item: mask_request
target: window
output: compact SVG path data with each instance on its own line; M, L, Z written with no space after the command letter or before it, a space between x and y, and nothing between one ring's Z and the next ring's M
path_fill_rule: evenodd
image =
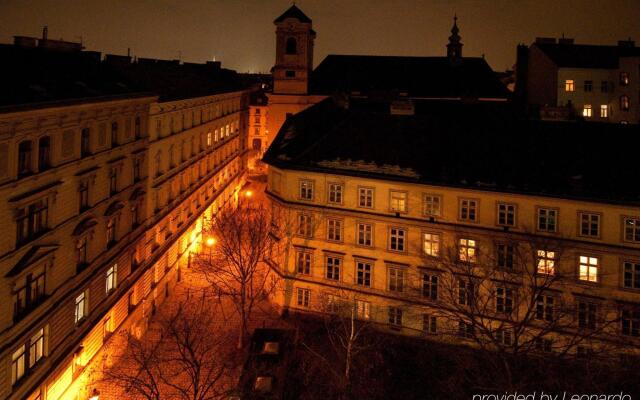
M470 339L474 337L475 330L473 325L471 323L467 323L463 321L458 321L458 336L462 337L463 338Z
M83 237L78 240L76 246L77 264L78 270L84 268L88 263L87 251L88 243L88 237Z
M498 329L494 332L494 336L497 342L505 346L511 346L513 342L513 332L509 329Z
M288 55L293 55L297 54L297 43L295 38L291 37L288 37L286 41L286 46L285 53Z
M337 219L327 219L327 240L339 242L342 241L342 221Z
M629 111L630 107L630 100L628 96L626 95L622 95L620 98L620 109L623 111Z
M298 214L298 235L310 238L312 237L312 216L308 214Z
M459 212L459 216L460 220L473 222L477 221L477 201L468 199L461 199L459 208L460 208Z
M357 234L357 240L358 246L365 246L369 247L373 246L373 225L362 222L358 222L357 227L358 231Z
M371 287L371 283L372 265L370 262L358 261L356 263L356 284L362 286Z
M609 88L609 86L608 81L601 81L601 84L600 89L602 93L607 93Z
M601 105L600 108L600 117L603 118L608 118L608 105Z
M458 304L469 306L473 305L474 293L474 287L473 282L466 280L458 279Z
M311 289L297 288L297 304L299 307L303 307L308 308L310 304L310 301Z
M583 107L583 111L582 113L583 117L588 118L592 117L592 106L589 104L585 104Z
M597 304L591 302L585 301L578 301L578 324L579 328L586 329L595 329L597 322L597 314L598 309Z
M339 281L341 272L342 259L334 256L326 256L326 277L327 279Z
M313 181L305 180L301 180L299 184L299 193L300 199L305 200L313 200L314 192L314 183Z
M405 246L406 230L402 228L398 228L392 227L390 230L390 234L389 249L393 251L405 251Z
M422 296L427 299L436 300L438 299L438 276L430 273L423 273L422 278Z
M441 196L428 194L424 194L423 199L423 214L427 216L441 216L441 205L442 201L441 200Z
M79 189L79 208L81 213L85 211L89 208L89 183L90 182L86 181L80 184Z
M555 252L553 251L541 250L537 250L537 273L541 274L545 274L552 275L555 273Z
M107 270L106 279L106 292L108 295L111 291L115 290L117 283L117 264L115 264Z
M539 295L536 299L536 319L544 320L548 321L552 321L554 317L554 298L550 296L544 295Z
M358 319L368 320L370 317L371 306L370 302L365 301L361 300L356 300L356 315Z
M514 245L502 243L498 243L496 246L496 263L499 268L505 269L512 270L514 266Z
M43 358L45 349L44 344L44 328L40 328L31 338L29 344L29 368L32 368Z
M459 261L473 263L477 262L477 241L473 239L461 238L459 241Z
M496 312L500 313L509 314L513 311L514 297L513 289L505 287L497 287L495 292L496 296Z
M407 212L407 193L405 192L394 191L390 191L390 207L391 211L398 212Z
M341 303L342 303L341 299L337 296L332 294L327 294L325 297L325 302L324 306L325 308L325 312L329 313L334 314L338 313L341 307Z
M12 385L19 381L20 379L24 377L26 370L26 356L25 345L23 344L12 354L11 375L11 379Z
M633 289L640 289L640 263L636 262L625 261L623 265L623 287Z
M44 136L39 139L38 152L38 170L43 171L49 169L51 166L51 142L49 136Z
M138 116L135 117L134 128L134 136L137 140L138 139L141 137L141 118Z
M535 349L540 352L550 353L552 351L552 347L553 343L551 339L540 338L536 338L535 341Z
M90 155L91 155L91 147L90 128L83 128L81 131L81 157L86 157Z
M46 295L45 290L45 273L43 271L37 274L28 274L25 279L20 285L16 284L16 288L13 293L14 317L15 322L43 301Z
M433 257L440 257L440 234L428 233L423 233L423 250L425 255Z
M568 92L572 92L575 90L574 81L575 80L565 80L565 91Z
M262 142L261 139L257 138L252 140L252 148L259 151L260 150L262 146Z
M109 181L110 195L114 195L117 194L118 190L117 183L118 179L117 178L117 168L111 168L109 176Z
M550 232L556 232L557 226L557 210L544 208L538 208L538 216L537 220L538 220L537 226L539 231Z
M306 251L302 251L298 250L296 253L296 269L298 273L303 274L309 275L311 266L312 258L312 253Z
M211 147L212 145L212 133L210 132L207 133L207 138L206 142L208 147Z
M624 217L624 237L626 241L636 242L640 242L640 219L636 218Z
M87 293L83 292L75 298L75 323L77 324L83 320L85 318L86 314L86 294Z
M579 278L581 281L596 282L598 281L598 269L599 259L595 257L585 256L580 255L579 260Z
M31 164L32 160L32 146L31 141L24 141L19 144L18 153L18 176L20 177L25 176L32 173L32 168Z
M18 244L22 244L36 238L46 231L48 227L48 199L44 198L35 202L28 206L21 209L17 210L17 216L16 220L17 228L17 240Z
M361 188L363 187L359 188L359 200L358 205L359 207L368 208L373 208L373 197L374 189L372 188Z
M579 212L580 220L580 236L599 237L600 235L599 229L600 225L600 216L599 214Z
M622 334L624 335L636 337L640 336L640 310L636 309L623 309L621 314Z
M111 146L114 147L118 145L118 124L117 122L113 122L111 125Z
M342 204L343 190L343 186L340 184L329 184L329 192L328 201L331 203L338 204Z
M423 327L422 329L424 333L432 334L436 334L437 332L437 321L436 317L428 314L423 314Z
M516 214L516 206L512 204L498 203L498 225L507 226L511 227L515 226L516 220L515 222Z
M628 86L630 82L629 73L627 72L620 72L620 85L623 86Z
M404 292L404 285L405 273L404 269L391 267L388 270L388 290L395 292Z
M116 222L115 218L112 218L108 220L106 230L107 248L110 248L115 244L116 240Z
M593 81L591 80L585 80L584 83L583 87L585 92L592 92L593 85Z
M398 328L402 326L402 321L403 313L402 309L401 309L397 307L389 307L388 310L388 318L389 324L393 327L394 327Z

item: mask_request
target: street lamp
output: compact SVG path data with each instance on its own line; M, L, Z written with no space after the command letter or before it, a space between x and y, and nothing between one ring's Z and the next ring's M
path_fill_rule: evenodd
M254 193L250 190L247 190L245 193L245 197L250 198L253 194Z
M213 237L208 237L205 242L206 246L210 248L215 245L216 241L217 240Z

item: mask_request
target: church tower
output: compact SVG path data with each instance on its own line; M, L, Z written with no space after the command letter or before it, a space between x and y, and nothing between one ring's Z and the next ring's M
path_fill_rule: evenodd
M462 49L463 45L461 42L461 38L459 34L459 30L457 26L457 15L454 15L454 22L453 26L451 30L452 35L449 38L449 42L447 45L447 56L452 63L458 63L462 57Z
M273 94L308 95L309 78L313 67L313 52L314 40L316 35L312 28L312 20L308 17L294 4L274 21L276 28L276 61L273 70Z

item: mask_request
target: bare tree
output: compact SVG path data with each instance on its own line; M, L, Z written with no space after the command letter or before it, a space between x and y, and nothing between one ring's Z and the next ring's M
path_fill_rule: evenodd
M268 209L260 203L255 204L245 199L241 199L236 207L227 207L219 211L205 226L205 245L210 244L209 248L196 258L194 264L197 270L203 273L206 279L218 297L230 299L239 317L238 348L244 347L249 333L249 324L253 313L258 305L276 290L278 281L266 263L268 259L275 258L279 248L271 221L272 217Z
M141 339L124 331L126 348L103 373L105 381L115 385L130 397L151 400L157 400L171 398L186 400L215 400L224 398L230 393L231 383L227 378L240 362L236 358L232 336L224 328L225 323L215 320L216 313L204 295L200 300L188 303L179 303L174 309L161 312L150 331Z

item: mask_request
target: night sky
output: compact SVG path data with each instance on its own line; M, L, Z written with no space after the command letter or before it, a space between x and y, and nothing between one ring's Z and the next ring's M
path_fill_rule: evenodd
M310 17L317 32L315 59L316 65L328 54L415 55L444 55L454 12L458 14L464 55L485 56L495 70L505 70L515 63L515 48L518 43L530 43L538 36L560 37L562 33L576 39L576 43L613 44L630 36L640 44L640 0L540 0L534 1L506 0L299 0L295 3ZM290 0L0 0L0 41L10 43L13 35L41 36L42 25L49 25L49 38L77 41L82 37L87 49L125 55L129 46L135 56L201 62L215 58L225 66L243 72L267 72L274 63L274 26L271 22L292 4Z

